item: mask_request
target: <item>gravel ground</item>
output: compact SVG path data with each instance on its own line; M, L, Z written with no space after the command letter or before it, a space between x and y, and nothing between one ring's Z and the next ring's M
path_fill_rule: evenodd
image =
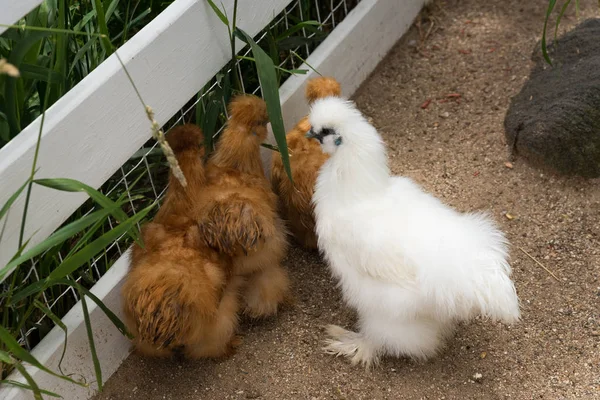
M296 304L279 315L277 319L260 323L243 322L244 342L237 354L228 360L191 362L148 360L132 354L109 381L99 399L406 399L600 399L600 180L567 179L530 167L519 159L510 161L503 131L503 119L511 97L519 91L531 68L530 52L539 38L547 0L513 1L448 0L435 2L421 17L421 30L416 24L396 46L354 97L358 105L380 130L388 145L393 172L413 177L429 191L460 210L488 209L511 240L515 283L522 302L522 322L512 327L481 320L462 325L441 356L423 365L402 359L386 359L378 369L369 372L322 353L323 324L334 323L351 328L356 318L341 302L340 294L319 256L294 248L285 262L293 279ZM591 1L582 3L582 16L600 16L597 6ZM573 11L565 17L561 26L566 29L577 22Z

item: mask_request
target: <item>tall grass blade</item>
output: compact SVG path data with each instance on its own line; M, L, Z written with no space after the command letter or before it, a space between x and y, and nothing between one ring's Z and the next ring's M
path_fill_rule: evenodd
M310 20L308 21L304 21L297 24L292 27L281 34L277 36L276 40L278 41L288 37L302 30L303 29L307 29L314 32L320 32L317 28L323 25L317 21Z
M124 44L127 39L127 34L130 28L132 28L136 26L146 17L152 12L152 9L148 8L135 18L126 25L123 30L113 37L111 41L114 43L116 41L122 37L123 38L123 42Z
M125 221L127 218L127 214L119 207L115 207L115 202L114 202L100 192L85 184L76 180L65 178L56 178L54 179L36 179L33 182L39 185L62 191L71 192L85 192L99 205L104 208L113 210L112 216L119 222ZM131 238L140 244L138 229L133 229L129 234Z
M261 146L272 151L279 152L279 149L277 147L267 143L262 143Z
M278 71L284 72L289 74L292 75L296 74L301 75L308 73L308 70L302 69L294 69L290 70L274 65L274 68ZM241 56L237 56L238 59L242 60L246 60L250 61L255 62L255 59L253 57Z
M95 43L96 42L96 38L91 37L93 38L89 38L87 42L79 49L74 58L69 69L68 74L71 74L75 68L76 68L79 63L86 55L86 54Z
M59 73L46 67L41 66L27 63L20 64L19 70L23 78L28 79L36 80L52 84L57 83L62 83L65 77Z
M55 232L46 239L33 247L20 256L10 261L5 267L0 270L0 281L17 266L41 254L47 250L64 242L98 221L105 219L108 215L112 213L113 209L104 209L92 213L77 220L61 228Z
M24 250L28 245L31 240L31 238L29 238L20 246L17 252L11 259L9 262L11 262L21 256L21 255ZM4 274L0 279L0 283L2 283L7 276L7 274ZM0 294L0 296L4 296L3 295L8 292L11 292L10 289ZM2 271L4 271L4 269L9 269L5 267ZM14 279L13 277L13 286L14 284Z
M547 49L546 37L547 29L547 25L552 12L553 11L556 4L556 0L550 0L549 3L545 18L543 29L543 33L541 41L542 53L544 58L549 65L552 65L552 62L548 54Z
M10 129L12 138L21 132L21 116L19 104L19 97L17 93L17 84L22 78L17 79L8 77L6 80L4 90L4 97L5 105L4 109ZM20 40L12 51L8 59L8 62L19 68L25 57L32 47L37 44L46 37L50 36L50 32L44 31L37 31L35 32L30 32L24 39Z
M233 68L230 72L225 74L223 81L223 93L222 100L223 98L223 103L222 104L224 110L229 103L233 93L233 89L231 81L231 75L237 75L235 72L235 68ZM233 61L232 64L236 64Z
M10 380L1 380L0 384L5 384L17 387L23 389L27 390L34 391L33 386L21 383L16 381ZM38 387L39 392L46 395L57 398L61 398L63 397L53 392L47 390L41 389Z
M77 242L69 251L65 258L67 258L73 255L89 242L89 241L98 230L103 227L106 222L104 219L100 219L89 228L81 237Z
M273 28L269 26L268 33L265 38L267 42L268 49L269 55L274 65L279 65L280 59L281 54L276 42L276 38L274 37ZM279 86L281 83L281 71L279 69L276 71Z
M99 392L101 392L103 388L102 370L99 361L97 354L89 313L87 305L86 296L80 291L80 295L82 307L84 318L84 322L86 327L86 331L88 338L88 343L90 350L93 362Z
M14 357L28 363L41 370L53 376L78 385L84 387L88 386L85 384L74 380L67 376L56 373L43 365L32 355L20 346L16 339L2 326L0 324L0 340L5 344L5 348L10 351ZM20 364L16 364L17 367Z
M271 59L259 45L246 33L237 27L235 34L243 41L251 46L252 51L255 61L263 97L267 105L267 109L272 128L286 173L289 179L293 182L290 164L285 130L281 111L281 107L279 95L279 87L276 73L276 69Z
M66 353L68 338L68 330L66 326L59 317L55 314L43 303L36 299L34 302L34 306L40 310L40 311L54 322L54 324L63 330L64 334L64 340L63 349L58 364L58 369L64 376L64 372L62 370L62 364L64 357Z
M79 251L63 261L57 268L52 271L47 279L52 280L63 278L72 273L95 256L101 252L112 242L132 229L148 214L151 209L155 207L156 203L142 210L132 217L122 222L116 227L84 247Z
M559 25L563 16L565 15L566 10L571 2L571 0L566 0L561 9L559 14L557 18L554 35L554 41L556 42L558 34Z
M54 58L54 71L62 76L66 76L66 72L68 61L68 43L69 37L65 34L56 34L53 39L55 43ZM51 95L49 95L43 105L43 111L45 112L47 105L52 104L60 98L67 90L66 85L61 82L58 84L50 86L45 90ZM65 30L67 27L67 19L68 9L67 0L57 0L58 10L58 29Z
M8 211L12 205L23 191L30 181L29 179L14 193L13 194L2 207L0 210L0 220L3 218Z
M60 278L47 281L38 281L21 290L14 295L11 300L10 305L14 305L24 298L42 291L52 286L61 285L69 286L77 290L82 292L98 305L98 306L121 333L131 339L133 338L122 321L96 296L87 289L75 281L65 278Z
M233 17L231 23L231 28L228 24L228 32L230 40L230 44L231 56L230 62L231 70L233 74L236 89L243 92L244 90L243 84L241 79L236 70L237 65L236 60L236 52L235 33L237 22L238 0L234 0Z
M278 47L280 51L287 51L301 47L305 45L317 44L323 41L323 37L317 37L315 36L311 37L295 36L291 36L286 38L282 39L278 42Z
M65 258L72 256L76 252L80 250L84 245L86 245L96 232L105 225L106 222L107 221L101 218L90 228L81 236L77 242L69 251ZM128 199L124 199L127 193L123 193L116 201L117 206L121 207L125 203L129 201L133 202L144 198L144 196L132 196L130 195ZM134 188L139 181L148 173L148 169L144 169L140 175L133 183L129 185L129 193L131 193Z
M8 303L9 305L13 306L17 304L24 299L30 296L41 292L45 290L48 286L47 282L42 280L43 281L37 281L21 289L13 295Z
M22 375L28 383L30 387L33 394L35 400L43 400L43 399L40 388L39 387L33 378L27 371L25 367L21 364L20 363L15 365L15 367Z
M74 32L79 32L81 31L83 27L87 26L90 21L96 16L96 10L92 10L87 13L72 29Z
M220 89L211 94L205 107L206 107L200 126L204 135L204 145L206 156L207 156L213 151L213 138L216 131L217 121L222 109L221 98L222 94L222 90Z
M66 285L72 287L77 290L84 293L87 297L96 303L97 305L111 321L118 330L124 335L131 339L133 338L132 334L129 332L123 322L96 296L90 291L75 281L64 278L53 281L49 285Z
M207 0L207 1L214 12L221 21L227 26L229 26L229 21L227 17L216 5L212 0Z
M0 351L0 362L1 362L5 364L11 364L11 365L15 363L15 361L11 358L9 354L1 350Z
M106 20L106 16L103 5L101 0L94 0L94 3L97 16L98 27L101 34L101 43L107 57L113 53L114 49L109 37L109 33L107 24Z
M81 32L77 32L71 29L50 28L34 26L20 25L0 24L0 27L29 31L38 32L43 32L48 36L54 33L60 33L70 35L79 36L98 37L102 37L102 34L97 33ZM4 32L3 35L7 35Z
M33 186L33 180L37 171L37 164L41 142L42 134L45 122L46 110L48 105L51 89L47 87L45 91L42 105L43 109L35 147L34 155L29 178L23 210L19 232L19 247L21 247L23 243L27 216L30 203L30 199Z
M307 66L314 72L320 76L322 76L322 74L310 64L302 57L294 51L292 49L291 54L297 58L304 64Z
M10 55L7 61L18 67L19 67L25 57L30 50L43 39L50 36L54 32L49 28L38 28L40 29L28 33L25 37L18 41L16 45L12 50Z
M3 145L9 142L11 137L10 130L10 126L9 126L6 114L4 112L0 111L0 147L5 146Z
M121 0L112 0L108 7L107 6L105 17L106 23L108 26L108 24L120 1Z

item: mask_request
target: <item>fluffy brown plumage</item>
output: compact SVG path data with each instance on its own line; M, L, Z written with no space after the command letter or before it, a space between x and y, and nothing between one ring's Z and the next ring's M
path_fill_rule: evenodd
M172 129L167 139L175 154L188 183L184 189L171 173L169 187L164 203L153 222L146 224L142 230L144 249L134 244L130 269L122 289L124 309L128 327L135 337L134 342L137 349L144 354L154 356L169 356L178 351L191 358L225 356L239 343L235 336L239 306L239 293L244 279L233 274L231 258L212 249L205 244L195 218L196 200L206 184L206 178L203 164L202 131L191 124Z
M230 120L206 166L207 187L199 194L197 212L201 234L207 245L233 258L234 273L248 278L242 294L245 301L245 312L252 317L266 317L276 313L280 304L288 298L289 282L287 272L280 266L287 249L285 226L277 213L277 200L264 173L260 156L260 144L266 139L268 119L265 102L254 96L245 95L236 97L229 105Z
M272 163L271 180L273 191L278 195L281 213L287 222L291 232L295 239L306 248L317 249L317 241L315 233L315 220L313 207L311 201L318 171L327 159L327 155L323 153L318 141L308 139L304 136L310 129L310 125L306 116L286 135L288 148L291 155L290 160L294 184L289 180L285 172L279 153L274 153ZM327 77L318 77L309 81L306 90L306 98L309 104L320 98L341 95L341 89L339 84L335 79Z

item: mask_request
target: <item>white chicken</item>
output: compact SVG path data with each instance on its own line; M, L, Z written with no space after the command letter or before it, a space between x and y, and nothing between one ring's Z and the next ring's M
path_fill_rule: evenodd
M369 124L352 103L335 96L315 101L308 118L313 129L306 135L320 141L323 151L331 155L319 172L313 199L315 210L318 244L342 290L345 302L359 313L359 332L351 332L333 324L328 327L329 340L325 349L328 353L350 357L353 364L360 363L369 367L385 355L406 356L416 359L425 359L435 355L456 322L480 315L510 323L519 320L519 302L514 285L510 278L511 268L507 261L507 241L489 217L482 213L459 213L424 191L409 178L390 176L384 143L375 128Z

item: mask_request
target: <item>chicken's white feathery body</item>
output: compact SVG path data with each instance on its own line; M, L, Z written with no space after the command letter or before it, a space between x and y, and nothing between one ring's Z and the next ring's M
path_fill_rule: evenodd
M480 315L507 322L513 322L519 319L519 304L514 285L510 278L506 238L485 213L459 213L424 191L409 178L390 176L385 148L380 136L350 102L337 98L327 98L315 102L311 110L310 121L313 131L330 157L320 170L313 198L319 247L342 288L344 300L359 313L360 333L351 332L331 326L328 351L352 356L354 361L369 365L385 354L425 359L436 353L455 322Z

